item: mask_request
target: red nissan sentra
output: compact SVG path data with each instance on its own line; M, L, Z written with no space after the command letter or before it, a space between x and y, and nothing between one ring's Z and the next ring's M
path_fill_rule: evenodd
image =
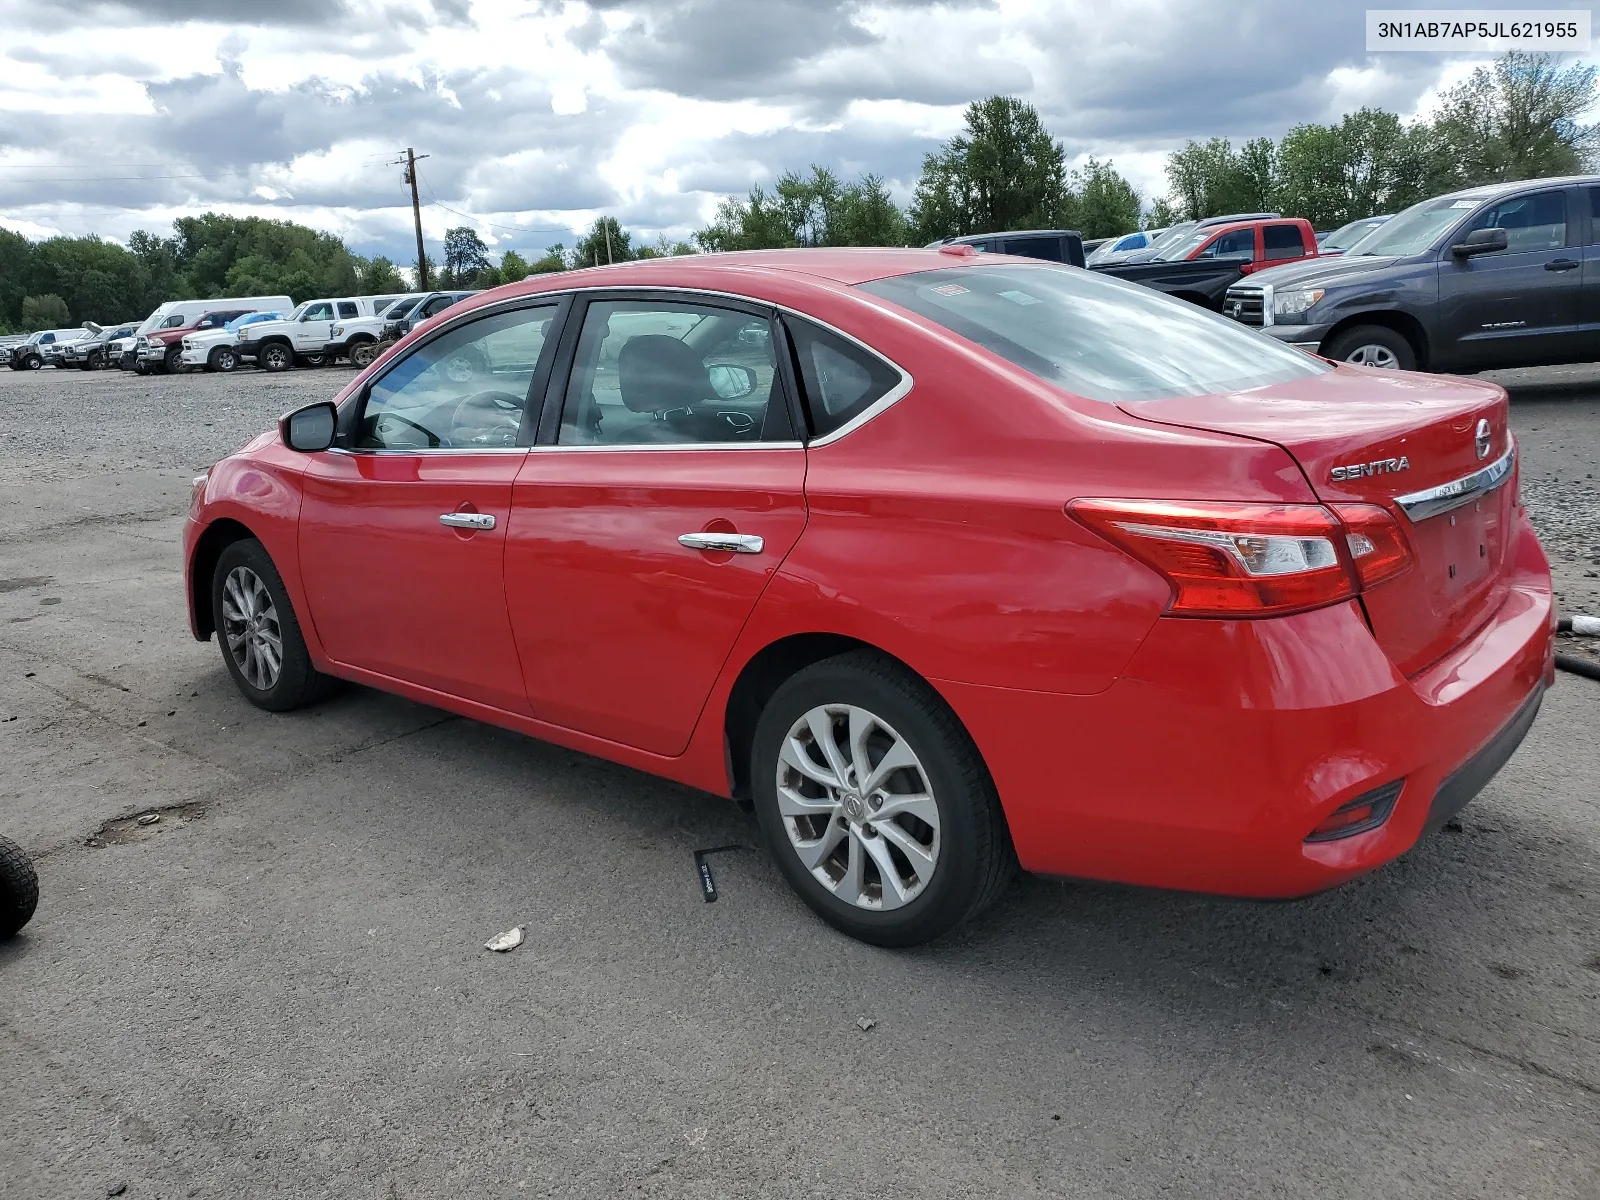
M541 277L485 293L428 321L327 402L304 407L197 479L184 539L191 626L200 640L219 632L224 662L247 699L275 712L311 702L329 677L353 680L752 803L778 867L815 912L850 935L889 946L933 938L995 898L1016 862L1029 871L1254 897L1295 897L1333 886L1397 857L1459 810L1503 764L1528 730L1553 673L1551 576L1519 498L1505 392L1485 382L1330 365L1162 294L1069 267L957 249L780 251L664 259Z

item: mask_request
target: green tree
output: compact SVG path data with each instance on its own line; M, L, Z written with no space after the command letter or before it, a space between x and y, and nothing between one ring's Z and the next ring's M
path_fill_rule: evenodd
M1164 229L1169 228L1181 219L1168 198L1163 196L1154 200L1142 223L1143 229Z
M527 261L516 250L508 250L503 254L499 269L501 281L505 283L517 282L527 277L530 273L531 269Z
M359 287L362 294L373 295L402 292L406 290L405 282L392 261L385 256L378 256L358 265Z
M52 293L39 296L27 296L22 300L20 315L22 325L30 331L42 329L67 327L70 317L67 304L61 296Z
M615 217L603 216L595 221L588 234L579 240L574 250L576 266L591 266L628 261L636 257L631 244L631 235L622 229Z
M1087 238L1111 237L1138 229L1142 203L1140 195L1128 181L1116 171L1113 164L1089 158L1083 167L1073 173L1071 184L1072 209L1071 222Z
M696 243L706 252L719 252L790 247L795 245L793 232L778 200L759 185L754 185L744 201L729 197L721 201L711 224L694 235Z
M1251 169L1234 153L1230 140L1215 136L1204 143L1191 140L1182 149L1169 155L1166 170L1172 200L1181 219L1193 220L1232 212L1260 211L1259 181L1254 177Z
M1033 107L1013 97L995 96L969 105L965 115L965 131L925 157L910 216L915 238L922 241L981 232L1061 225L1070 204L1062 143L1050 136Z
M545 252L543 256L529 264L529 274L539 274L559 272L567 269L568 264L565 247L560 243L555 243Z
M836 240L831 244L857 246L901 246L908 243L910 231L906 216L893 201L881 177L869 173L856 182L845 186L841 191L834 226Z
M444 245L444 268L450 277L458 281L471 279L490 265L485 244L477 233L471 227L459 226L446 230Z

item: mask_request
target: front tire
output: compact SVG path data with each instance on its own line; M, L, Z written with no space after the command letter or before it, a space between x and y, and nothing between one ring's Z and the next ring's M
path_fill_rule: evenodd
M162 362L162 369L165 374L175 375L182 373L183 367L181 361L182 349L181 345L174 345L165 351Z
M349 346L348 357L351 365L358 370L363 370L378 358L378 349L375 343L369 340L361 340Z
M0 837L0 941L12 937L31 919L36 910L38 898L38 879L30 860L19 846L4 837Z
M225 665L241 693L255 706L274 712L290 711L316 700L326 689L329 680L314 669L289 597L273 562L260 542L250 539L229 544L218 558L211 586L213 619Z
M321 354L301 354L296 356L296 361L299 366L312 368L324 366L327 361L326 355Z
M854 938L885 947L909 947L936 938L994 902L1014 872L1015 858L995 788L971 738L941 698L919 677L875 651L853 651L804 668L778 688L760 716L753 743L751 765L755 809L769 849L791 886L821 918Z
M293 355L289 348L281 343L269 343L259 349L257 355L257 365L263 370L274 373L286 370L294 365Z
M209 370L216 372L228 373L237 369L238 361L237 355L231 347L225 346L219 346L212 350L209 356L207 365Z
M43 365L42 358L36 355L31 355L24 359L22 365L22 369L36 371L42 369Z
M101 354L97 351L93 351L87 355L83 364L83 369L89 371L96 371L101 369L103 364Z
M1338 361L1384 369L1412 371L1418 366L1416 352L1408 340L1393 329L1378 325L1361 325L1347 330L1330 340L1324 352L1326 357Z

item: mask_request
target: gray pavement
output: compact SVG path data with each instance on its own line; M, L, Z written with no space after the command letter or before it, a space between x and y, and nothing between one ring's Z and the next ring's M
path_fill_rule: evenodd
M177 537L189 476L299 402L333 393L344 371L163 378L0 371L0 829L37 854L44 896L37 919L0 954L0 1197L206 1197L662 1196L1593 1197L1600 1195L1600 684L1562 676L1526 744L1462 820L1391 867L1332 894L1279 906L1026 878L986 918L934 947L895 953L851 943L814 920L756 850L717 856L718 903L701 902L692 850L757 840L752 821L726 802L412 703L355 688L300 714L270 717L239 700L212 644L194 644L183 625ZM1600 613L1600 369L1510 373L1530 508L1549 535L1566 605ZM502 957L480 944L517 923L528 942Z

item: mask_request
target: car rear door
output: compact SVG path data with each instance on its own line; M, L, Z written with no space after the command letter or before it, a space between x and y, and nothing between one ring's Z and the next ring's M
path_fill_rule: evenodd
M1453 365L1465 370L1569 361L1583 352L1579 321L1583 251L1574 236L1567 189L1553 188L1512 197L1489 205L1450 240L1459 241L1471 230L1499 227L1507 231L1508 249L1458 259L1447 245L1441 252L1439 268L1439 335Z
M535 718L663 756L683 753L718 674L754 605L804 528L805 451L797 435L791 391L774 357L773 314L762 306L691 293L615 292L584 297L568 326L541 433L515 481L506 558L507 602Z
M513 486L536 420L524 424L529 394L542 395L553 358L561 302L532 298L447 327L392 364L341 412L339 445L308 458L299 527L300 565L313 626L328 655L343 664L519 714L527 712L527 697L505 602L504 555Z

